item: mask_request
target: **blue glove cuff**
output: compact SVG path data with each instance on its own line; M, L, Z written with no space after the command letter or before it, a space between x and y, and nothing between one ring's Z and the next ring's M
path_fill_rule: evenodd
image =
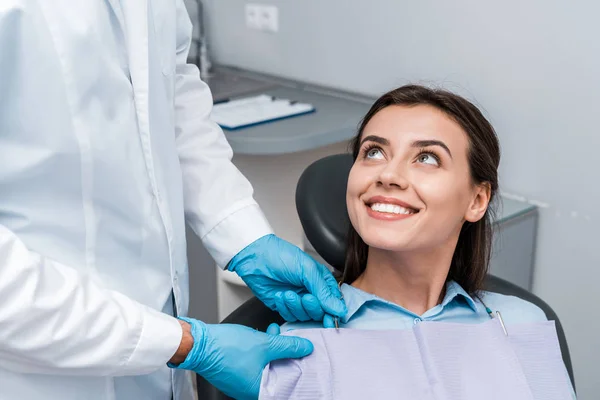
M274 237L274 234L267 234L257 239L237 253L230 261L227 266L227 271L238 272L234 269L249 255L253 255L256 249L257 243L260 243L266 240L270 237Z
M207 328L206 324L201 321L178 316L178 319L189 323L191 327L191 332L194 342L192 348L184 361L180 365L175 365L171 363L167 363L168 367L176 369L192 370L196 371L200 369L203 349L204 349L205 335Z

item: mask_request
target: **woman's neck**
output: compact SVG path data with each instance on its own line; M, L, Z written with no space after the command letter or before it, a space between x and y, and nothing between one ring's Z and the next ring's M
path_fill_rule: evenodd
M445 294L445 286L452 258L452 252L441 250L437 252L405 253L391 252L370 248L366 268L364 272L352 285L366 292L374 294L384 299L399 305L418 315L422 315L428 310L441 303Z

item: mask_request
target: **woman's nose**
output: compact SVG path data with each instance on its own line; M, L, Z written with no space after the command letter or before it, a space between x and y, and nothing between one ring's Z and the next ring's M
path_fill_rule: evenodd
M389 163L382 169L379 175L379 184L387 188L392 188L394 187L402 189L407 189L409 185L409 182L405 175L405 171L402 170L401 166L395 163Z

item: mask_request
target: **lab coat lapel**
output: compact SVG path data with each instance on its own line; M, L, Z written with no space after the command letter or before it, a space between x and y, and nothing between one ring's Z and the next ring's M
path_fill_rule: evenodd
M134 96L137 113L140 132L149 132L148 102L149 82L148 25L148 0L110 0L112 3L119 2L121 6L124 23L125 39L127 50L127 57L131 76L131 80L134 91Z

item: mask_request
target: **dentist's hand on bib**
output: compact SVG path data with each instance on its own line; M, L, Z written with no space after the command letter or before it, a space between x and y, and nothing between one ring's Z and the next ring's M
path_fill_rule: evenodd
M174 364L182 360L173 359L170 366L194 371L227 395L239 400L254 400L258 398L262 373L266 365L272 361L287 358L299 358L309 355L313 350L313 346L308 339L263 333L241 325L218 324L214 325L204 323L195 319L182 318L183 323L184 335L191 335L189 340L194 341L188 354L181 364Z
M180 349L171 361L170 366L175 368L193 370L227 395L237 399L258 399L262 370L271 361L287 358L300 358L312 353L313 345L306 339L280 335L276 332L263 333L244 326L223 324L212 325L188 318L181 318L184 335ZM332 316L343 317L347 311L337 284L329 271L296 247L272 235L266 235L254 242L234 257L228 265L228 269L237 273L246 283L258 298L288 321L323 320L326 327L333 327Z

